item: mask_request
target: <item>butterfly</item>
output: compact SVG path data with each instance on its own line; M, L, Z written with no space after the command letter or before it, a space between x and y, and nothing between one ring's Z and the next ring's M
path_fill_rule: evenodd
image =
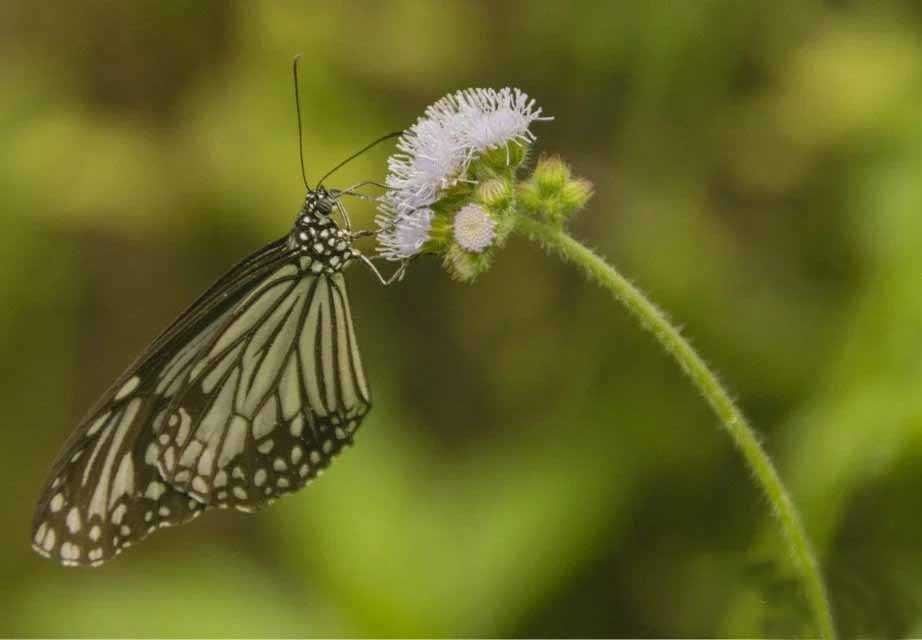
M357 194L352 188L342 191L310 188L304 178L307 193L290 233L243 260L215 283L169 326L107 391L64 444L38 502L31 532L34 551L68 565L100 565L157 529L184 523L215 507L249 512L302 488L318 476L353 439L372 402L354 330L343 270L357 259L367 264L385 286L402 278L405 264L387 281L352 242L371 231L353 232L340 197ZM337 210L345 221L342 228L331 216ZM294 64L295 94L297 100L297 57ZM397 134L390 134L367 146L364 150Z

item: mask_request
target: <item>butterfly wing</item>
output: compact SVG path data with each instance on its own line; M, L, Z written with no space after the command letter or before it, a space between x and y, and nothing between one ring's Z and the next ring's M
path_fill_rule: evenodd
M158 527L185 522L200 513L204 505L163 482L156 464L156 429L213 335L220 329L244 296L291 258L285 239L275 242L239 264L201 296L141 356L104 395L70 437L58 457L37 506L32 529L33 547L40 553L69 565L101 563Z
M171 413L159 437L164 441L159 457L161 473L171 485L211 506L232 507L248 512L283 494L296 491L321 472L344 446L348 444L370 406L370 395L356 342L343 274L313 273L303 265L291 263L242 302L207 346L207 352L191 371L188 382L171 403Z

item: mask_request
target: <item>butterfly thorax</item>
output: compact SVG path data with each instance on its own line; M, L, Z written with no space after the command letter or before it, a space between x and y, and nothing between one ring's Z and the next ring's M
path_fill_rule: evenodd
M330 215L336 199L330 194L321 188L316 191L310 191L307 196L289 237L289 246L300 253L302 267L318 274L322 272L331 274L342 270L350 260L358 255L352 246L351 234L347 231L339 228Z

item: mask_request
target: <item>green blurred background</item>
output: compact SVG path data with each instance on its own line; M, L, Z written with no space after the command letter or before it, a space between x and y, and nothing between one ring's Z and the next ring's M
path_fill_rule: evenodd
M137 2L93 2L0 4L0 374L4 415L1 633L20 635L211 635L792 636L812 634L806 608L765 502L705 404L655 344L605 294L522 240L513 241L475 286L453 284L434 260L419 260L401 285L384 290L360 267L348 274L355 317L377 401L354 447L319 483L255 516L221 512L153 536L101 570L62 569L29 550L31 511L54 454L83 412L159 330L216 277L246 253L287 232L301 202L289 63L302 51L306 162L313 177L383 132L405 127L438 96L462 87L517 85L557 118L536 126L541 151L560 154L596 185L597 195L572 230L606 255L671 313L723 377L753 420L795 496L825 570L841 629L845 635L922 635L922 118L922 10L917 2L808 0L637 2ZM337 175L336 186L383 177L387 147L367 154ZM358 201L350 207L360 226L370 225L373 209Z

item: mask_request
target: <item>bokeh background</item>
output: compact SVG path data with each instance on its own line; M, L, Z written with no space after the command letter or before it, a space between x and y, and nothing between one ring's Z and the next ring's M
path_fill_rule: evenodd
M799 0L664 2L116 2L0 3L0 398L3 408L0 632L9 635L805 636L814 631L765 501L704 403L656 345L602 292L522 240L513 241L473 287L452 283L435 260L418 260L402 285L384 290L360 267L348 274L354 315L377 399L354 447L319 483L255 516L221 512L157 534L100 570L63 569L29 551L31 511L53 457L76 421L141 348L208 284L243 255L287 232L301 201L289 64L302 51L306 163L314 178L370 139L410 124L425 106L450 90L471 86L520 86L557 119L536 126L541 151L560 154L596 185L597 195L572 232L602 252L668 310L725 380L758 428L800 507L825 571L843 634L881 636L922 635L922 11L916 2ZM388 148L379 148L338 173L336 185L383 177ZM360 226L370 225L373 209L358 201L350 207Z

